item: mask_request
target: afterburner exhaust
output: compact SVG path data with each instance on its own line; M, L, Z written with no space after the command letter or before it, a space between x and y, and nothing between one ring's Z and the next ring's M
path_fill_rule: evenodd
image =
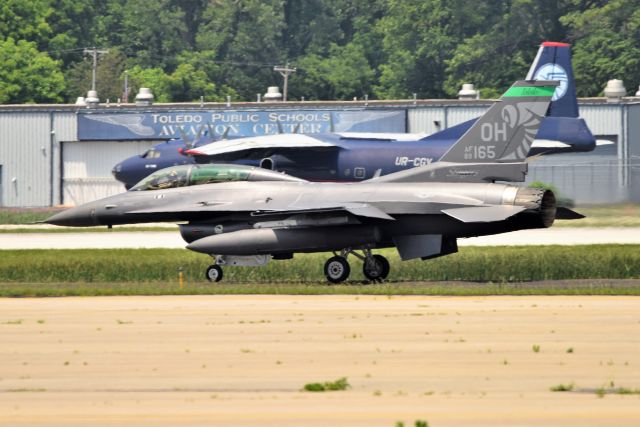
M552 225L556 217L556 201L554 193L550 190L546 189L530 188L519 188L516 194L514 205L522 206L526 208L526 212L528 219L534 221L535 228L547 228Z

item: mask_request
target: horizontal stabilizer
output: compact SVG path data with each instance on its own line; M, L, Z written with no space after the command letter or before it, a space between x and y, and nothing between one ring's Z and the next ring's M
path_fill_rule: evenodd
M236 139L231 140L219 141L192 149L186 151L187 154L198 156L216 156L233 153L271 149L296 149L300 148L329 149L334 149L338 147L335 144L305 135L301 134L280 134Z
M556 210L556 214L555 219L564 220L573 220L585 218L585 216L579 213L565 207L557 207Z
M461 221L466 223L502 221L526 209L524 206L504 205L500 205L498 206L466 207L462 208L455 208L442 210L443 213Z
M548 149L546 148L555 149L560 149L571 148L571 145L560 141L553 140L539 139L535 139L532 145L532 148L541 149Z

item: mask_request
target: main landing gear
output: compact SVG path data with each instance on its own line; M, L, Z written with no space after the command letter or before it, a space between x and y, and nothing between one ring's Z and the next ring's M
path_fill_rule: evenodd
M369 280L375 282L386 279L390 271L390 265L387 259L381 255L372 255L371 249L362 249L363 254L360 254L348 248L342 250L339 256L334 251L334 256L328 259L324 267L324 272L327 280L333 283L339 283L345 281L348 277L350 273L350 266L347 260L348 255L350 254L363 261L363 274Z
M388 260L381 255L373 255L370 249L363 249L357 252L349 247L340 251L340 255L334 252L334 256L328 259L324 266L324 272L328 281L332 283L340 283L344 281L350 276L351 269L346 257L351 255L363 261L363 274L369 281L376 282L380 282L387 278L390 271L390 266ZM224 256L220 255L216 256L211 255L215 258L215 263L211 265L206 269L205 276L208 281L213 282L218 282L222 280L223 276L223 271L221 266L228 265L260 266L265 265L271 257L262 255L258 256Z

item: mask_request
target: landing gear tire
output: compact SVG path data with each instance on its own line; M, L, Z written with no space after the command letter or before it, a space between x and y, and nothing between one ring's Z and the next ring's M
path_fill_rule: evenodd
M375 254L370 259L365 261L363 265L363 273L366 278L371 281L381 281L387 278L390 271L390 265L388 261L384 256Z
M350 273L350 267L347 261L344 257L340 256L334 256L328 260L325 264L324 269L325 275L328 281L332 283L339 283L345 281L348 277Z
M205 274L206 278L211 282L219 282L223 277L223 272L221 267L215 264L208 267Z

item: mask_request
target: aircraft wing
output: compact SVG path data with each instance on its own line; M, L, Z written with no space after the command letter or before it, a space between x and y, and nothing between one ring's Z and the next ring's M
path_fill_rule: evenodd
M142 209L130 212L136 214L165 213L163 212L182 212L186 213L201 212L234 212L247 211L252 212L252 216L259 216L288 215L342 211L350 213L355 216L389 220L394 220L394 218L386 213L382 209L367 203L315 203L312 205L301 205L293 204L280 206L259 208L255 203L237 203L221 201L209 201L193 204L189 206L179 205L164 206L159 208Z
M271 135L243 138L215 142L185 151L187 154L198 156L219 156L233 153L269 151L275 149L281 150L296 149L334 150L339 148L336 144L303 134L280 134L276 135Z
M363 140L371 140L395 142L408 141L417 141L425 138L430 134L422 133L396 133L374 132L337 132L336 135L339 135L342 139Z

